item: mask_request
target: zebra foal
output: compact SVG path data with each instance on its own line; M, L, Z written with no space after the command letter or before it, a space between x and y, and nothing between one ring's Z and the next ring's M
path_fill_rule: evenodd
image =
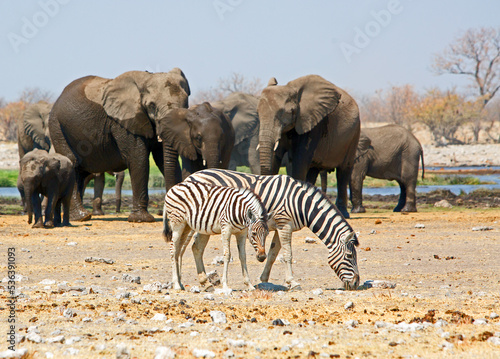
M343 283L345 289L357 289L360 281L355 247L358 246L358 239L352 228L336 207L319 189L314 186L285 175L264 176L219 169L209 169L196 172L184 181L194 181L239 188L248 188L258 195L269 214L271 220L269 224L270 230L275 232L269 251L265 267L260 278L262 282L268 282L271 269L282 245L284 250L283 257L286 265L285 284L291 289L300 287L299 283L294 280L292 269L292 250L291 246L292 232L297 231L306 226L321 239L328 249L328 263ZM201 255L193 251L195 257ZM193 248L197 245L198 239L196 239Z
M172 261L172 277L173 289L178 290L185 289L181 283L181 251L187 237L191 230L198 232L200 240L197 245L193 245L198 276L201 284L205 285L207 278L202 259L202 253L211 234L221 234L223 246L224 268L222 280L223 286L227 290L227 275L230 256L230 238L232 234L236 235L237 243L244 281L249 289L254 289L249 277L246 264L245 239L247 237L257 253L257 258L261 263L266 259L265 248L265 239L269 232L267 224L268 217L267 212L261 201L251 190L225 187L196 182L182 182L172 187L166 194L163 211L163 233L165 241L170 244L170 250Z

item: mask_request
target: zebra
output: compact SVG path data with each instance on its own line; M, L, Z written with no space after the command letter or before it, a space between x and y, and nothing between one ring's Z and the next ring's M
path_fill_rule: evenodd
M163 235L166 242L170 244L170 252L172 260L172 281L174 290L183 290L184 288L181 282L181 267L180 256L183 245L190 231L194 230L200 234L200 243L206 243L211 234L220 234L223 242L224 260L224 270L222 279L223 289L228 289L227 280L228 265L230 258L230 234L235 234L237 238L237 243L244 280L249 289L254 289L249 277L246 264L245 237L247 237L257 253L257 258L261 263L266 259L265 248L265 240L269 232L267 223L268 219L267 211L258 197L251 190L225 187L190 181L192 182L182 182L172 187L166 194L163 211ZM201 257L203 253L194 244L193 248L199 280L202 285L206 284L207 278Z
M328 263L343 283L346 290L357 290L360 280L357 264L356 248L359 244L358 239L352 228L337 208L319 189L312 185L285 175L264 176L219 169L210 169L197 172L188 177L185 181L196 181L231 187L250 188L260 197L270 216L269 229L275 232L268 254L268 258L260 278L261 282L268 282L271 270L282 244L284 249L284 259L286 266L285 285L292 289L300 289L300 284L294 280L292 269L292 255L291 244L292 232L297 231L304 227L309 227L323 242L329 250ZM193 247L199 246L197 238Z

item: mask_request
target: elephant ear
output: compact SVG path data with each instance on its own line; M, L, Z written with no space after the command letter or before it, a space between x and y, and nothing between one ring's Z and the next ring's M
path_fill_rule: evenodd
M152 75L146 72L133 71L121 75L105 83L102 98L102 104L108 116L112 118L131 133L149 138L153 138L155 134L153 126L146 112L142 107L141 100L140 83L144 83L145 79L141 79L138 77L146 77Z
M321 77L316 75L311 75L296 79L287 84L298 89L298 98L300 109L295 126L295 129L298 134L303 134L310 131L325 117L335 110L340 101L341 95L337 87L328 81Z
M189 111L188 109L179 108L170 110L165 117L159 120L157 124L157 130L159 137L178 152L182 156L194 161L198 157L196 149L191 141L190 132L190 127L187 119Z
M358 144L356 157L358 158L366 153L371 146L371 142L370 138L366 136L363 132L360 132L360 136Z
M239 144L244 140L258 135L259 127L259 121L257 109L258 103L258 98L252 95L237 92L228 96L222 101L213 104L214 107L222 110L229 118L235 131L235 140L234 144L235 146Z
M33 140L35 147L49 151L50 147L50 143L46 135L46 126L47 124L43 122L48 116L51 106L44 102L40 102L29 106L24 113L23 117L23 121L24 131Z

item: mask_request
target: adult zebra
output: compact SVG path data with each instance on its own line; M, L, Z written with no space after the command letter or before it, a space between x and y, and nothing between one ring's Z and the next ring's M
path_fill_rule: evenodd
M360 281L355 247L358 246L358 240L352 228L336 207L319 189L314 186L285 175L264 176L237 172L228 170L211 169L195 172L184 181L195 181L225 186L252 189L261 199L268 213L272 214L269 229L275 231L265 267L259 279L263 282L268 282L271 269L281 247L282 242L286 267L285 283L290 289L298 287L299 283L294 280L292 270L292 257L291 244L292 232L297 231L306 226L320 238L329 250L328 263L344 284L345 289L357 289ZM197 248L195 256L202 256L206 243L205 239L200 244L198 237L192 246Z
M221 234L224 253L224 271L222 281L224 288L228 288L227 283L227 274L230 257L230 240L231 234L235 234L237 238L237 243L244 280L249 289L255 289L250 281L246 265L245 238L247 237L257 253L257 259L262 263L265 259L265 240L269 232L267 223L268 219L268 213L259 198L250 189L226 187L197 182L182 182L172 187L166 194L163 211L163 234L166 242L170 244L170 250L172 261L172 277L173 289L178 290L184 289L181 283L181 263L180 259L183 246L191 230L198 231L198 240L193 245L193 253L198 253L197 244L204 243L203 250L211 234ZM204 285L207 280L201 252L200 256L195 255L198 274L200 283Z

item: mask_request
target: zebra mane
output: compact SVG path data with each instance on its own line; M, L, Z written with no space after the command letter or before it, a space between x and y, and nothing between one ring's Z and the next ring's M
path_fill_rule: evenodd
M263 205L261 197L251 189L249 188L237 188L238 191L243 194L249 193L250 194L259 200L255 202L259 205L260 210L264 213L267 213L265 206Z

